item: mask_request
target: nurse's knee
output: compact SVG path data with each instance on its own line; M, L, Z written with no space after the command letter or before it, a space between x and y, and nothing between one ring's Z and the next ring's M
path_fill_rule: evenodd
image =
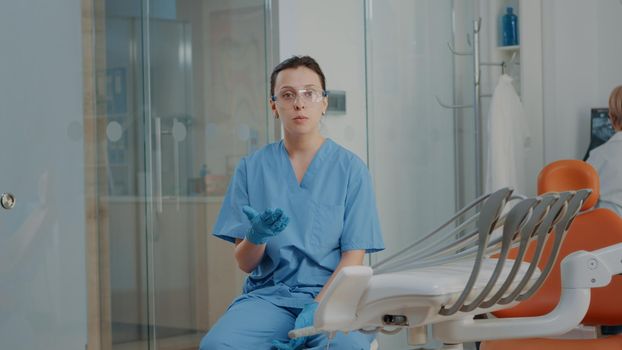
M226 336L220 332L209 331L203 338L200 343L199 350L212 350L229 349L233 349L231 343L230 345L231 337Z

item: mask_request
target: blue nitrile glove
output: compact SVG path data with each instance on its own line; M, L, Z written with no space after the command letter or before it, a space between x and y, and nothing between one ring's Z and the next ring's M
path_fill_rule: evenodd
M266 243L268 239L276 235L285 229L289 221L289 219L280 208L274 209L268 209L260 215L256 210L249 206L244 206L242 210L252 225L246 236L247 240L257 245Z
M306 305L305 306L298 316L295 321L294 329L298 329L312 326L314 322L314 315L319 303L315 302L315 301L311 303ZM284 343L277 340L273 340L273 347L279 350L298 350L303 348L308 337L299 337L301 338L292 339L288 342Z

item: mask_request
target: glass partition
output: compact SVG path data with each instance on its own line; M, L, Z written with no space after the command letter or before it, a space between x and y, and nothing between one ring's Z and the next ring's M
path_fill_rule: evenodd
M102 318L102 349L196 349L201 338L240 292L244 276L235 263L232 245L210 235L230 178L239 159L272 139L274 127L268 116L267 68L270 55L266 33L270 18L269 6L262 0L218 1L110 0L103 2L105 14L101 17L105 30L98 34L100 42L106 42L96 54L105 59L99 70L101 91L97 102L102 108L99 127L105 129L99 141L101 157L97 174L99 178L99 205L107 210L98 217Z
M442 107L439 101L448 105L473 103L473 56L454 56L447 45L463 51L469 50L473 6L450 0L401 0L371 1L366 2L368 100L369 156L386 247L386 251L372 255L374 262L412 243L445 221L466 201L474 199L475 191L474 165L475 151L474 113L472 108L453 109ZM407 349L405 332L397 336L380 337L380 348Z
M468 50L471 21L473 10L463 5L456 6L453 1L416 1L392 0L388 1L370 1L368 12L368 92L370 140L370 158L388 251L394 250L441 223L460 206L458 193L465 190L464 201L474 198L474 169L465 168L464 163L474 163L474 151L473 108L452 109L441 106L440 101L446 104L473 104L473 81L472 56L454 56L447 44L462 50Z

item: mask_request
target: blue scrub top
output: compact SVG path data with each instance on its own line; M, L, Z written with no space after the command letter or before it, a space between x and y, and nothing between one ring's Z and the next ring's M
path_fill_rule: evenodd
M250 205L260 213L269 208L281 208L290 219L286 229L268 241L262 261L247 278L243 289L244 293L255 295L280 306L301 308L316 296L333 273L341 258L341 252L351 250L364 250L369 253L384 249L370 174L364 162L354 154L327 138L312 160L300 184L297 180L283 141L267 145L242 159L238 165L229 187L214 228L214 235L234 243L236 238L243 239L251 225L241 209L245 205Z

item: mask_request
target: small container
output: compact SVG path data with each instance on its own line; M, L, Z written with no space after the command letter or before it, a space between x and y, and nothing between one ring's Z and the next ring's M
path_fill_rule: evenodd
M519 44L518 18L513 12L513 7L507 7L506 12L502 18L502 46L511 46Z
M202 165L199 171L199 178L204 178L211 173L209 171L207 168L206 164L202 164Z

